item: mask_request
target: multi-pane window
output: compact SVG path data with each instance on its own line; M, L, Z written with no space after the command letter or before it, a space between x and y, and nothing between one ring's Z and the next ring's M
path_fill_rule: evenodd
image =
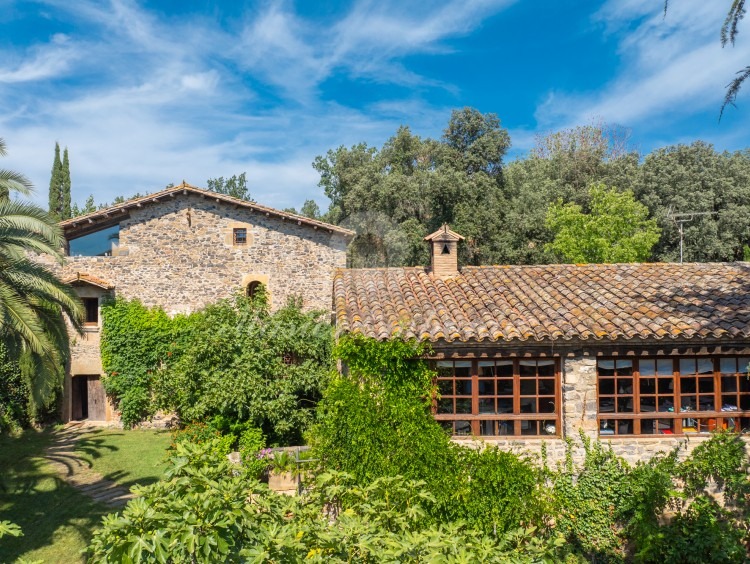
M242 246L247 244L247 228L233 228L233 244L236 246Z
M437 383L439 397L435 401L435 417L452 435L499 436L511 436L515 435L538 436L559 435L560 424L559 415L559 373L557 361L552 359L499 359L495 360L474 360L438 361L436 366L438 374Z
M652 359L600 359L597 364L598 382L598 415L600 435L640 435L702 433L720 429L750 431L750 375L748 371L750 357L679 357Z

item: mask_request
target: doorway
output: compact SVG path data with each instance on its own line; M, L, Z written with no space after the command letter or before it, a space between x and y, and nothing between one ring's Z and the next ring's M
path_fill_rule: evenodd
M72 377L71 395L72 397L72 420L81 420L104 421L106 418L106 396L99 375L77 375Z

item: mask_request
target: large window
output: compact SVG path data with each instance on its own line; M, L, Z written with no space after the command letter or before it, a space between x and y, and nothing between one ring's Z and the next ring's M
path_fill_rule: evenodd
M602 436L706 433L718 429L725 429L750 432L750 375L748 371L750 357L680 357L652 359L600 359L597 364L598 382L598 407L599 432Z
M436 366L438 374L437 382L439 395L435 403L435 416L442 426L454 435L465 436L547 436L560 434L560 394L558 362L552 359L498 359L494 360L474 360L438 361Z

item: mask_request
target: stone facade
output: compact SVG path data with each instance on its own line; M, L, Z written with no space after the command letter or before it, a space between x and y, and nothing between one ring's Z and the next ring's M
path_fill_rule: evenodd
M210 197L198 191L184 191L128 209L119 223L119 243L113 246L111 256L68 256L63 266L46 263L64 281L84 277L74 285L82 298L101 298L106 294L131 299L138 299L147 306L160 306L171 314L191 312L245 290L253 281L265 284L272 309L278 309L292 297L301 297L304 309L331 312L333 269L345 267L348 236L340 230L328 230L323 224L301 221L288 214L263 213L263 209L254 209L228 201ZM64 391L63 420L72 418L71 379L79 375L102 375L99 347L99 327L87 326L83 335L72 338L72 356ZM86 283L88 277L105 282L109 289ZM235 229L244 230L243 242L236 244ZM108 405L107 420L116 419L117 415ZM70 236L69 221L62 225Z

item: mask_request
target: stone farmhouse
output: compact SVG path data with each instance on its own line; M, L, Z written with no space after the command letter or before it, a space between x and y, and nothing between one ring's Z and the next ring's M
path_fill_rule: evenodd
M334 282L334 308L338 333L351 332L382 340L398 335L428 341L433 349L430 357L438 372L439 399L434 402L435 417L458 441L480 439L506 447L521 445L525 450L538 451L544 443L552 459L563 456L565 437L577 437L581 429L588 437L610 440L618 453L634 461L687 439L689 449L717 428L750 433L750 263L499 266L457 268L457 251L462 237L445 226L426 238L432 249L431 267L336 270Z
M354 233L340 227L183 184L60 223L67 241L65 266L48 265L64 280L73 284L83 301L86 311L84 335L73 339L71 359L64 384L62 416L65 421L73 419L114 420L118 417L106 399L100 378L103 373L99 349L100 305L103 298L114 295L130 299L137 298L148 306L160 306L170 313L190 312L240 291L252 294L260 284L265 286L272 309L284 305L290 296L302 296L305 309L330 309L334 270L346 265L346 248Z

